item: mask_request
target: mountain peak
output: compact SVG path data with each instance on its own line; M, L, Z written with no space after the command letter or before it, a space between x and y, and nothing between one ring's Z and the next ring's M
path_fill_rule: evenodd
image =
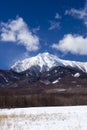
M40 53L36 56L34 57L39 57L39 56L43 58L44 57L50 57L48 58L52 57L56 57L58 60L58 56L51 54L48 52L43 52L45 53Z
M47 52L43 52L45 53L40 53L36 56L29 58L27 58L21 61L17 61L11 68L12 70L18 72L22 72L27 70L33 67L34 69L36 69L34 68L39 69L40 72L45 71L47 71L51 68L58 65L58 57Z
M43 52L45 53L40 53L37 55L52 55L48 52Z

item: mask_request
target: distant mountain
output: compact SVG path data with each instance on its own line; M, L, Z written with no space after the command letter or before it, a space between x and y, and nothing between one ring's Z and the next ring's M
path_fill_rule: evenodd
M48 71L53 68L59 66L71 68L79 70L83 72L86 72L87 74L87 62L79 62L75 61L63 60L54 55L47 53L41 53L43 54L38 54L37 56L29 58L27 58L21 61L17 61L11 68L12 70L19 73L25 71L30 70L35 72L35 73Z
M31 89L31 93L37 89L38 87L39 90L43 90L43 87L46 86L53 87L57 85L57 87L62 86L65 88L67 86L75 86L80 84L80 86L86 86L87 78L87 63L81 62L71 61L63 60L54 55L47 53L41 53L43 54L38 54L37 56L30 58L24 59L23 61L19 61L14 64L11 68L11 69L6 71L4 70L0 70L0 87L7 88L18 88L22 87L24 88L28 87L29 90ZM32 88L34 88L34 89L32 92ZM76 84L74 83L75 81L76 83Z

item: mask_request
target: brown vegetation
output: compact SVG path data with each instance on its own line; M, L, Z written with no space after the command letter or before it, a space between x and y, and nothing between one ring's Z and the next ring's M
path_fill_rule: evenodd
M40 94L41 93L37 94L29 94L25 95L27 94L21 95L23 94L10 94L12 93L5 95L7 94L3 95L0 95L0 108L12 108L19 107L17 108L24 107L33 107L48 106L65 106L69 105L67 106L72 105L87 105L87 95L84 91L84 94L82 90L82 94L80 89L80 92L79 89L75 91L77 91L78 92L68 90L64 92L50 93L46 93L44 92Z

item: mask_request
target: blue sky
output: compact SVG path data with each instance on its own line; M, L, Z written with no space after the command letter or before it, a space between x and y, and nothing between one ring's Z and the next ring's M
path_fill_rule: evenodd
M10 0L6 1L7 0L0 0L0 69L9 69L11 65L13 65L17 60L21 60L27 57L30 57L38 54L44 52L48 51L50 53L57 55L61 58L71 60L83 61L87 61L87 0L25 0L13 0L15 1Z

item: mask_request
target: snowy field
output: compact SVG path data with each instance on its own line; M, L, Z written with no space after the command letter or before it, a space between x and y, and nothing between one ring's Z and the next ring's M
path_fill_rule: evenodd
M0 109L0 130L87 130L87 106L78 106L74 107L47 107L33 108L11 109Z

